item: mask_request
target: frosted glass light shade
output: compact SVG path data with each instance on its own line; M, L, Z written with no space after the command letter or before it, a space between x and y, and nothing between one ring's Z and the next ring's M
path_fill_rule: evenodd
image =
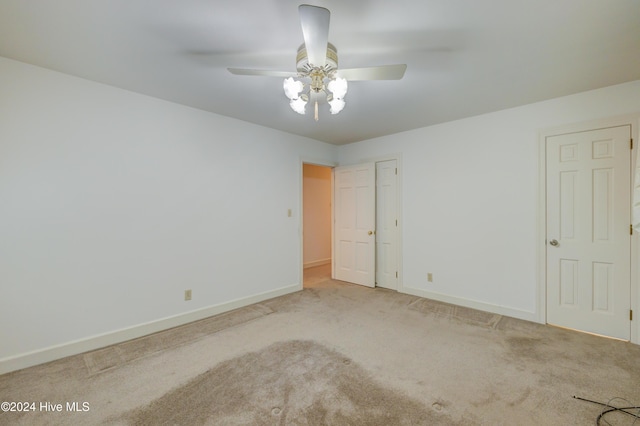
M335 79L330 81L327 87L330 92L332 92L334 99L342 99L346 95L348 87L347 80L343 78L337 77Z
M303 115L305 114L305 109L307 102L301 98L296 98L298 99L292 99L290 102L290 107L296 112Z
M290 100L294 100L299 98L300 93L304 87L302 82L295 80L290 76L289 78L285 79L283 85L284 90L285 94Z
M345 105L345 101L342 99L340 99L335 98L330 101L329 100L331 114L337 114L344 109Z

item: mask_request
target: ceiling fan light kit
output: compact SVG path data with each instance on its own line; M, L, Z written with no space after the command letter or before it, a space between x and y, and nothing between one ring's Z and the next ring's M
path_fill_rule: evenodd
M299 98L299 94L303 91L304 87L303 83L299 81L295 80L291 77L284 79L283 89L284 87L285 95L291 100L295 100Z
M318 93L323 92L327 93L327 101L330 106L330 110L331 114L336 114L343 110L345 106L344 96L346 95L348 85L347 80L339 77L330 77L323 73L315 72L308 76L311 78L311 83L306 85L301 81L295 80L291 77L285 79L283 86L285 94L290 100L290 106L295 112L305 115L305 107L310 97L311 92ZM325 87L324 80L329 78L329 82ZM318 100L315 100L315 110L317 111ZM318 122L318 114L316 113L315 118ZM306 94L302 92L306 90Z
M318 94L324 92L330 107L331 114L336 114L343 110L345 106L344 98L348 88L347 80L335 75L338 65L338 60L337 49L331 43L327 43L327 46L324 66L317 67L310 63L308 57L305 43L299 48L296 60L298 74L297 78L303 78L308 80L306 84L302 81L296 80L292 77L286 78L283 85L285 94L290 100L290 105L293 110L300 114L305 114L305 106L309 99L312 92ZM314 118L318 122L318 100L316 99L314 103Z
M308 5L299 5L300 20L305 43L299 47L296 58L296 64L297 72L268 71L228 68L230 72L237 75L254 75L263 76L286 77L283 84L284 93L289 100L290 107L296 112L305 115L306 105L311 99L314 103L314 118L318 122L318 96L321 92L325 95L331 114L337 114L344 109L346 103L344 99L348 89L347 80L394 80L401 79L404 75L406 68L406 64L391 65L375 67L338 70L338 57L336 47L328 42L330 11L324 8Z

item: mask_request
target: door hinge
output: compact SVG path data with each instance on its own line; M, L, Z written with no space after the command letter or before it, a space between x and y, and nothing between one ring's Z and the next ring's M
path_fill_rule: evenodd
M398 274L397 270L395 274L396 278L398 278Z
M630 235L633 235L633 224L631 224L630 227Z
M631 322L633 319L633 312L634 311L630 310L630 318L629 316Z
M633 138L631 138L630 141L630 149L632 150L634 145L633 144Z
M398 225L398 221L396 218L395 222L396 228Z

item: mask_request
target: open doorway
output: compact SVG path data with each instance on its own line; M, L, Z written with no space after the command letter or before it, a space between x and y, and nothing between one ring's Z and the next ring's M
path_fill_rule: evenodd
M332 167L303 163L303 213L303 284L305 288L324 281L331 279L332 247Z
M358 205L356 201L363 198L362 184L355 190L344 192L338 175L354 168L359 170L362 165L348 166L336 166L302 162L302 254L302 288L317 287L330 280L337 280L358 284L362 283L339 274L351 265L356 265L357 273L365 269L370 280L369 287L382 287L394 290L400 290L402 286L401 281L400 201L399 158L380 158L374 163L366 164L372 167L367 176L374 176L373 182L367 181L367 199L375 200L363 209L349 208ZM349 263L349 253L360 253L364 244L356 244L359 248L350 252L340 251L338 246L346 247L350 241L342 241L343 235L336 231L347 229L344 222L345 215L355 215L347 222L356 224L359 232L364 225L367 242L367 259L354 259ZM357 211L364 211L368 213L358 215Z

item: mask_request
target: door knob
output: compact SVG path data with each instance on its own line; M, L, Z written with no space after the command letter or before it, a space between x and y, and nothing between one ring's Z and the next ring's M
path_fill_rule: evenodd
M368 231L368 235L372 235L373 233L373 231Z
M549 243L551 245L555 247L556 247L560 244L559 243L556 239L552 239Z

